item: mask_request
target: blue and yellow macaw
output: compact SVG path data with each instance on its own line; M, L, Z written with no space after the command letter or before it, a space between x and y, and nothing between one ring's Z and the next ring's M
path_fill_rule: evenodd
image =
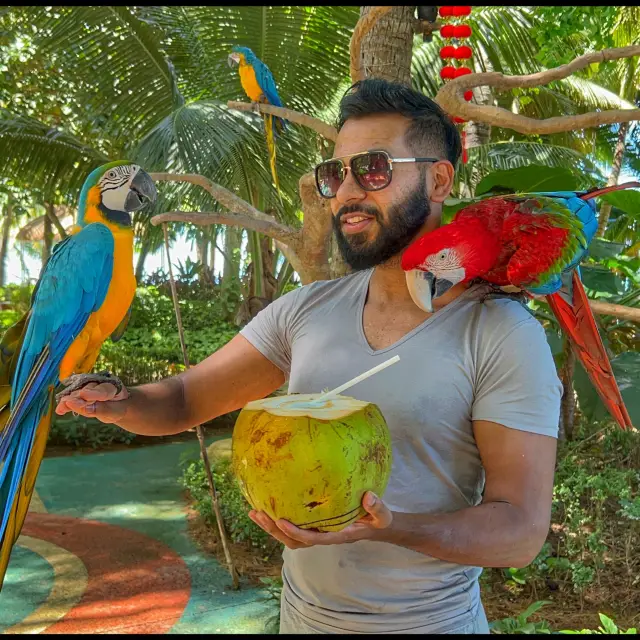
M246 94L252 102L267 104L279 107L283 107L273 76L269 68L247 47L234 46L228 60L229 65L238 64L241 84ZM267 114L263 114L264 123L271 170L276 189L280 194L276 166L276 155L275 136L286 129L286 121L281 118Z
M116 341L124 334L136 288L133 264L134 238L130 214L156 198L156 190L151 177L138 166L125 161L116 161L97 168L88 177L81 191L77 221L70 235L55 246L36 285L28 313L6 331L0 344L0 589L3 582L10 555L24 522L45 448L55 404L54 391L58 384L70 378L75 382L62 395L89 382L104 380L104 376L81 376L92 370L104 341L110 336Z

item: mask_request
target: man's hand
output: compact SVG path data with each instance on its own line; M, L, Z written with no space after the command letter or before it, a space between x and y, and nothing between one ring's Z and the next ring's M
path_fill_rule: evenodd
M377 532L390 526L393 518L392 512L386 507L381 499L371 492L366 492L362 501L363 507L368 514L339 532L322 532L311 530L301 529L287 521L282 519L274 521L263 512L250 511L249 517L265 531L291 549L297 549L309 547L316 545L329 545L349 543L361 540L374 539Z
M55 411L59 416L71 412L90 418L95 418L105 423L116 423L126 414L126 403L119 402L129 397L129 393L125 386L119 393L116 386L108 382L99 384L92 382L68 395L62 397Z

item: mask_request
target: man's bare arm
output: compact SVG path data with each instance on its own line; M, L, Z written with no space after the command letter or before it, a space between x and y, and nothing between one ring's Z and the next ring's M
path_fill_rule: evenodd
M487 567L522 567L528 565L535 557L545 541L549 528L557 442L555 438L514 430L492 422L474 421L474 433L486 474L486 482L483 502L479 505L444 514L415 514L394 512L391 526L376 531L373 539L399 545L449 562Z
M241 408L250 401L265 397L280 387L285 381L285 374L254 347L242 335L237 335L229 343L200 363L181 374L158 382L123 390L120 395L115 396L115 386L107 383L98 385L91 384L62 399L55 411L61 415L73 411L87 417L94 417L104 422L113 423L133 433L156 436L177 434L197 425L234 410ZM95 411L91 407L95 401Z

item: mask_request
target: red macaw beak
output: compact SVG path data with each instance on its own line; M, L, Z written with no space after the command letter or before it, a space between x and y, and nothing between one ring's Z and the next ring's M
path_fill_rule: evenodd
M419 308L428 313L433 313L433 300L438 298L448 291L455 283L445 278L438 278L431 272L418 269L413 269L405 273L408 290L413 301Z

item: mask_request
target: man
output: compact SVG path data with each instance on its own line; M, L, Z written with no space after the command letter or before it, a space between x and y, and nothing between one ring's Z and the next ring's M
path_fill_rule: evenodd
M335 231L341 252L356 272L338 280L312 283L271 303L230 342L206 360L177 377L116 393L113 385L90 386L63 400L56 411L61 414L71 410L146 436L174 434L238 408L279 388L288 379L290 393L310 393L332 388L396 354L401 362L350 389L348 395L378 404L388 423L393 441L393 471L384 497L366 493L362 501L369 515L338 533L305 532L283 521L273 522L264 513L250 513L255 522L286 545L284 555L281 633L488 633L488 624L480 601L478 580L482 567L524 567L534 559L546 538L550 515L561 388L542 326L518 302L505 298L487 298L487 285L457 285L440 298L432 315L412 304L400 265L400 253L414 238L439 226L443 202L450 193L461 148L456 128L435 103L411 89L379 80L364 80L343 98L334 158L343 161L319 165L316 175L320 193L330 199Z

